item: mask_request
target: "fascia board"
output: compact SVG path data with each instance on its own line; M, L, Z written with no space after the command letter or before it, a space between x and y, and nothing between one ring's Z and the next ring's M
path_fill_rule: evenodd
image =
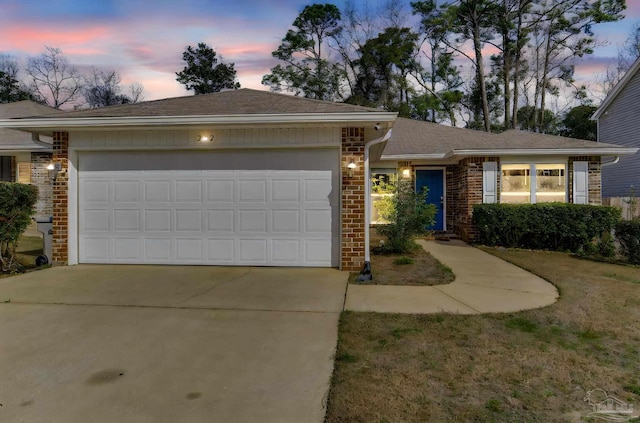
M105 128L119 128L173 126L213 125L236 125L303 124L314 123L323 124L389 122L395 120L397 114L386 112L359 112L355 113L280 114L242 115L228 115L164 116L124 117L61 118L45 118L11 119L0 120L0 128L5 128L22 130L35 129Z
M574 155L596 155L600 156L617 155L632 155L638 152L638 148L618 147L609 147L605 148L566 148L524 149L497 149L475 150L454 150L453 156L497 156L542 155L561 155L565 156Z
M432 154L407 154L387 155L383 154L379 160L391 160L404 161L417 160L440 159L445 159L451 156L451 153L436 153Z

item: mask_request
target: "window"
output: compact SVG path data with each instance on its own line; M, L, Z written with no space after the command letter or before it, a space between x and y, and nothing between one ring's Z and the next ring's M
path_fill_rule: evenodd
M11 182L11 174L12 176L11 167L11 156L0 156L0 181Z
M379 207L385 207L388 203L385 199L392 197L395 190L398 178L396 169L371 169L371 224L386 223L380 216L379 211Z
M552 164L540 163L534 164L527 163L523 164L502 164L501 193L501 202L513 204L554 202L565 202L567 193L566 169L566 165L554 163Z

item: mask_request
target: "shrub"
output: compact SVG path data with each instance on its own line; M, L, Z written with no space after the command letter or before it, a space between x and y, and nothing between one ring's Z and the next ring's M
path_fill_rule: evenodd
M412 250L415 246L414 238L427 232L427 227L433 224L436 213L436 206L432 204L426 204L427 192L426 187L418 193L414 192L412 185L408 180L398 182L394 196L384 199L390 203L390 206L380 209L381 217L390 223L377 226L378 233L386 238L388 242L384 243L384 252L404 254Z
M474 206L473 220L479 230L478 242L486 245L535 249L567 251L589 254L613 255L614 249L610 235L615 225L620 219L620 209L610 207L559 203L544 203L540 204L483 204Z
M2 268L2 272L12 272L17 270L17 263L15 259L15 248L17 240L30 224L32 215L34 211L34 206L37 200L38 191L35 186L16 183L8 183L2 182L0 185L0 257Z
M640 218L636 218L629 221L619 221L615 228L615 236L620 245L620 251L627 261L634 264L640 264Z

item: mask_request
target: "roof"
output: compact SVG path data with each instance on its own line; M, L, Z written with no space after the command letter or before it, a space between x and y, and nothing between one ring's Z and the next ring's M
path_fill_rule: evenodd
M398 118L393 126L393 133L382 155L381 160L442 159L458 156L515 155L581 155L585 154L602 155L623 155L634 154L637 149L590 141L516 130L510 130L498 134L481 131L446 126L435 123Z
M182 127L190 125L246 125L291 124L295 125L315 123L327 124L332 123L368 124L373 125L384 122L392 122L398 114L381 110L346 104L328 102L250 89L240 89L208 94L174 98L85 110L63 112L55 115L0 121L0 127L4 127L48 134L52 131L85 128L104 129L115 128Z
M0 119L27 117L31 117L62 113L58 110L29 100L26 100L12 103L0 104ZM31 134L16 130L0 128L0 151L32 151L49 150L50 147L35 143L32 139Z
M252 89L239 89L206 94L170 98L158 100L105 107L93 109L64 112L54 117L58 118L113 117L174 116L235 115L269 114L340 113L378 112L382 110L346 104L322 101Z
M613 88L609 93L598 109L596 110L591 118L593 120L599 119L609 106L631 80L634 76L640 69L640 58L639 56L624 76Z

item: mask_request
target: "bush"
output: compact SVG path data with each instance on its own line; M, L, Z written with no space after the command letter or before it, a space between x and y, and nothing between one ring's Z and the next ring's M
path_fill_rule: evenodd
M576 253L597 254L610 257L615 251L610 234L620 218L620 209L609 207L560 203L518 204L483 204L474 206L473 220L479 230L478 242L484 245L548 250L569 251Z
M3 273L17 271L17 263L15 259L15 249L17 240L30 224L32 215L34 211L34 206L37 200L38 192L35 186L16 183L8 183L2 182L0 185L0 259Z
M404 254L412 250L415 246L414 238L427 232L427 227L433 225L436 213L436 206L432 204L426 204L427 191L425 187L421 192L415 193L410 181L398 181L394 196L382 200L389 202L389 206L379 209L382 218L390 223L378 226L377 230L379 234L387 238L387 242L383 244L383 252Z
M636 218L629 221L619 221L615 228L615 236L620 245L620 251L627 261L634 264L640 264L640 218Z

